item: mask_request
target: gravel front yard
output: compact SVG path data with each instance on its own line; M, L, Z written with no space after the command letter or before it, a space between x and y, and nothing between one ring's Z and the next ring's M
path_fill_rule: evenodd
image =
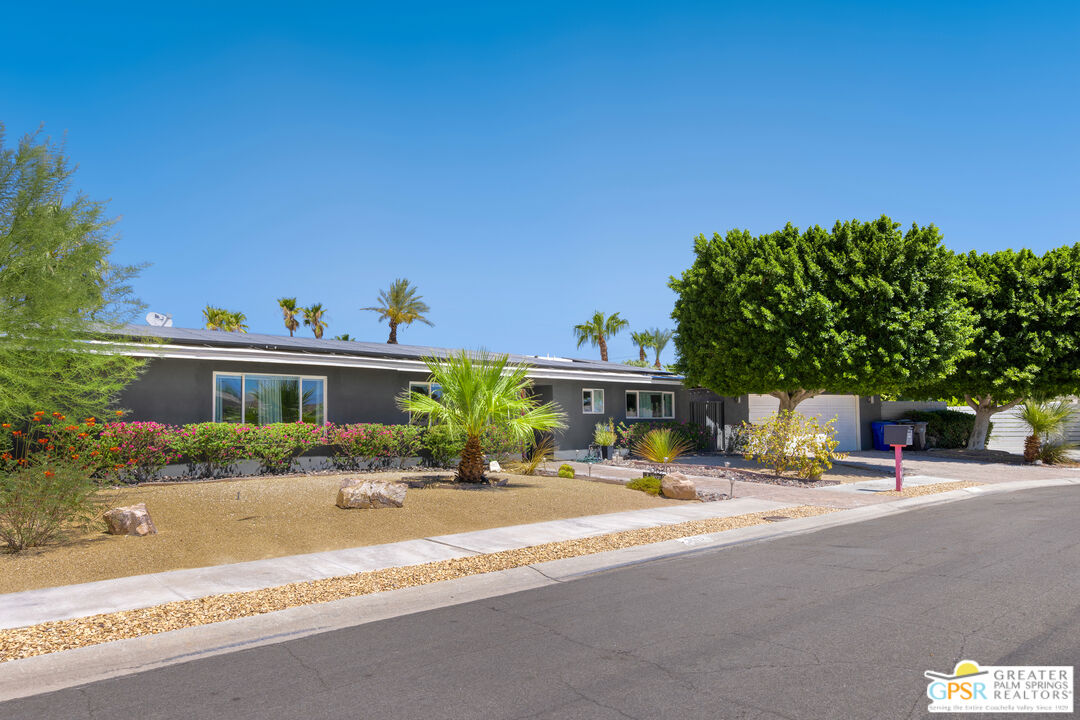
M679 502L627 490L620 486L563 478L511 476L507 486L470 489L443 486L409 489L403 509L341 510L334 505L341 480L356 474L302 475L191 483L173 483L108 490L101 494L109 507L145 502L159 532L143 538L107 535L100 530L71 538L70 542L29 550L16 555L0 554L0 593L95 581L119 577L400 541L409 539L580 516L664 506ZM365 479L396 480L402 473L364 474Z

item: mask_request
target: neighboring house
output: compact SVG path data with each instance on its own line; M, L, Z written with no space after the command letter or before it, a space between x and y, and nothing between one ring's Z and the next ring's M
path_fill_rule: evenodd
M994 414L991 418L992 430L986 447L990 450L999 450L1019 454L1023 454L1025 439L1030 433L1030 428L1020 417L1020 407ZM1072 444L1080 445L1080 401L1076 398L1067 399L1074 409L1072 417L1065 427L1064 439ZM974 410L965 405L948 408L954 410L973 414Z
M303 420L318 423L406 423L410 417L397 407L397 398L409 389L439 393L427 384L428 373L423 357L445 355L453 350L413 346L132 325L117 339L129 355L149 358L147 370L123 391L119 403L131 411L130 419L179 424L212 421L262 423ZM611 418L617 423L667 419L689 421L688 393L679 377L664 371L608 362L534 356L510 355L511 362L530 364L535 394L543 401L555 401L566 414L568 428L555 436L560 456L567 457L591 445L595 423Z

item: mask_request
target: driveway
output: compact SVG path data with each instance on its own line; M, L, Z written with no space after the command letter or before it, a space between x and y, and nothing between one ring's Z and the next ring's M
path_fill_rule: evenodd
M324 718L600 718L789 718L922 718L927 707L925 670L949 671L961 657L985 664L1072 665L1080 655L1080 491L1075 486L990 495L812 533L649 563L566 583L209 658L0 705L0 718L80 719L117 717L227 719Z

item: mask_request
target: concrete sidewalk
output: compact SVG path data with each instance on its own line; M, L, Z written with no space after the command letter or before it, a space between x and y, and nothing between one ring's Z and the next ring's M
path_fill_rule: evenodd
M780 509L792 504L754 498L731 501L702 503L589 516L418 539L402 542L143 575L0 595L0 630L52 621L132 609L226 593L256 590L293 583L344 576L368 571L419 564L641 528L645 528Z

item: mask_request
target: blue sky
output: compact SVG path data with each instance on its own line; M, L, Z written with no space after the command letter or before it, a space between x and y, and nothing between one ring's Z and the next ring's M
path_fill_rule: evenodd
M415 325L401 332L401 342L531 353L594 356L597 350L575 347L570 327L598 310L622 312L635 329L668 325L673 298L666 279L690 265L692 236L737 227L758 231L888 214L901 222L936 223L954 250L1071 245L1080 219L1079 4L1062 2L804 3L307 3L281 4L64 4L7 6L0 55L0 116L10 142L42 123L80 165L75 184L120 217L116 259L151 263L136 284L137 294L154 310L173 313L177 326L199 326L206 302L246 312L252 331L284 332L275 299L285 294L329 307L330 333L382 341L387 330L362 310L395 277L409 277L429 302L435 327ZM628 332L612 340L612 360L636 357Z

